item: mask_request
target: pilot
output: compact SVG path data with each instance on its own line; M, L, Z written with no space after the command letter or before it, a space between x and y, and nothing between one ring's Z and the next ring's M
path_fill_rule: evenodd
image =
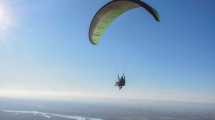
M125 87L125 75L123 74L120 78L118 74L118 80L115 84L115 86L118 86L120 91L124 85Z

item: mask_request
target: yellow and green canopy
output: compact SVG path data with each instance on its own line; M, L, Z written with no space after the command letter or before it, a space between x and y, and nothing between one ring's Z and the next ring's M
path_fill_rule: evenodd
M126 12L132 9L137 8L143 8L149 12L154 18L156 21L160 21L159 13L153 8L149 5L142 1L138 0L112 0L101 8L96 14L93 19L90 26L89 35L89 39L92 44L96 45L100 41L101 37L114 20L121 15Z

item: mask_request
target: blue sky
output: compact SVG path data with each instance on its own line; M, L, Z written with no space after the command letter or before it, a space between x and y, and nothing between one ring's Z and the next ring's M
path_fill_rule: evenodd
M168 100L190 101L211 102L215 100L214 88L215 56L215 44L214 37L215 25L214 0L209 0L205 1L187 0L178 1L174 0L159 1L153 0L145 0L160 12L161 19L160 23L155 22L151 16L143 9L136 9L128 12L116 20L103 36L102 40L98 46L93 46L89 43L88 36L89 25L92 18L98 9L109 0L96 0L92 1L88 0L1 0L0 5L0 83L0 96L32 96L33 93L36 97L52 96L62 96L66 98L82 97L91 98L98 97L139 99ZM122 91L118 91L113 85L118 73L125 73L128 84ZM2 18L1 11L4 13Z

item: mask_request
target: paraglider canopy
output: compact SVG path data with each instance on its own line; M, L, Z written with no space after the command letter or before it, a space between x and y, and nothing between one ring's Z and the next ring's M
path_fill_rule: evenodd
M137 8L143 8L147 11L153 16L156 21L160 21L160 17L158 12L156 10L146 3L140 0L112 0L101 8L96 14L93 19L90 26L89 34L89 38L90 42L94 45L98 44L101 38L101 37L110 24L118 17L124 13L132 9Z

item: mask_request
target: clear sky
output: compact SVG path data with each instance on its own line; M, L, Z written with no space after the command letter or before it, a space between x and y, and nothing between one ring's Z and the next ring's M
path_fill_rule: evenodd
M214 0L167 0L163 1L153 0L145 0L160 12L161 19L160 23L155 22L151 16L143 9L136 9L128 12L116 20L103 36L101 41L98 46L91 45L88 38L89 25L93 16L99 8L110 0L5 0L0 0L0 96L50 97L61 97L66 99L78 97L91 98L101 97L116 98L167 100L192 101L209 102L215 101L215 36L215 15ZM127 80L127 85L122 91L118 91L114 86L115 81L118 73L125 73Z

